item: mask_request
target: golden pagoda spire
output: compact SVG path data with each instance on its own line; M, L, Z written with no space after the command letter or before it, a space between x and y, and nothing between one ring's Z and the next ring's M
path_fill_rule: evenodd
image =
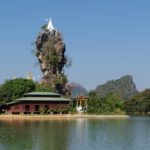
M31 80L31 72L28 72L27 77L28 80Z

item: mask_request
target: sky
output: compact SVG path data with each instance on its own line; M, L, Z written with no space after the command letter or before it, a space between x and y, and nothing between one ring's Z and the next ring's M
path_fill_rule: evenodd
M65 72L68 76L70 82L79 83L89 90L93 90L99 85L113 79L117 79L125 75L132 75L137 87L137 89L141 91L147 88L150 88L150 8L150 0L71 0L21 0L0 0L0 83L3 83L7 79L12 79L15 73L17 77L27 77L27 72L31 72L33 76L37 77L38 75L42 76L40 68L37 64L36 58L32 52L35 48L32 44L36 39L42 25L47 23L45 19L51 17L55 28L63 34L64 41L66 45L66 54L71 58L73 62L71 67L65 69Z

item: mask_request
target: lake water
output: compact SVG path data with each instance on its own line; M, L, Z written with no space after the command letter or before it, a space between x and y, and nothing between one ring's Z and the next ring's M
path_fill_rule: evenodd
M27 121L19 120L18 121L14 120L10 120L8 121L4 120L0 120L0 150L150 150L150 117L132 117L134 118L122 119L83 119L85 118L79 119L73 119L51 120L31 120Z

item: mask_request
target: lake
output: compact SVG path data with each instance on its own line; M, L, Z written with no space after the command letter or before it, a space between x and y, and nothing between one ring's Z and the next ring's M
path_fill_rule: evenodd
M0 120L0 150L150 150L150 117L132 117L134 118L118 119L87 119L81 118L75 119L39 120Z

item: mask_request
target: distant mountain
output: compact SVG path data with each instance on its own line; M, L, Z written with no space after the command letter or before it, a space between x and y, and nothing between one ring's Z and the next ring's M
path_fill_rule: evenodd
M137 94L138 93L138 89L137 91L136 86L134 82L133 81L132 76L128 75L121 77L120 79L108 81L108 82L102 85L97 86L95 90L95 91L97 95L97 96L101 97L105 97L107 94L116 92L120 92L123 100L127 100L131 98Z
M83 96L88 96L88 91L81 85L76 83L72 83L70 84L71 90L71 97L77 97L81 94L85 95Z

